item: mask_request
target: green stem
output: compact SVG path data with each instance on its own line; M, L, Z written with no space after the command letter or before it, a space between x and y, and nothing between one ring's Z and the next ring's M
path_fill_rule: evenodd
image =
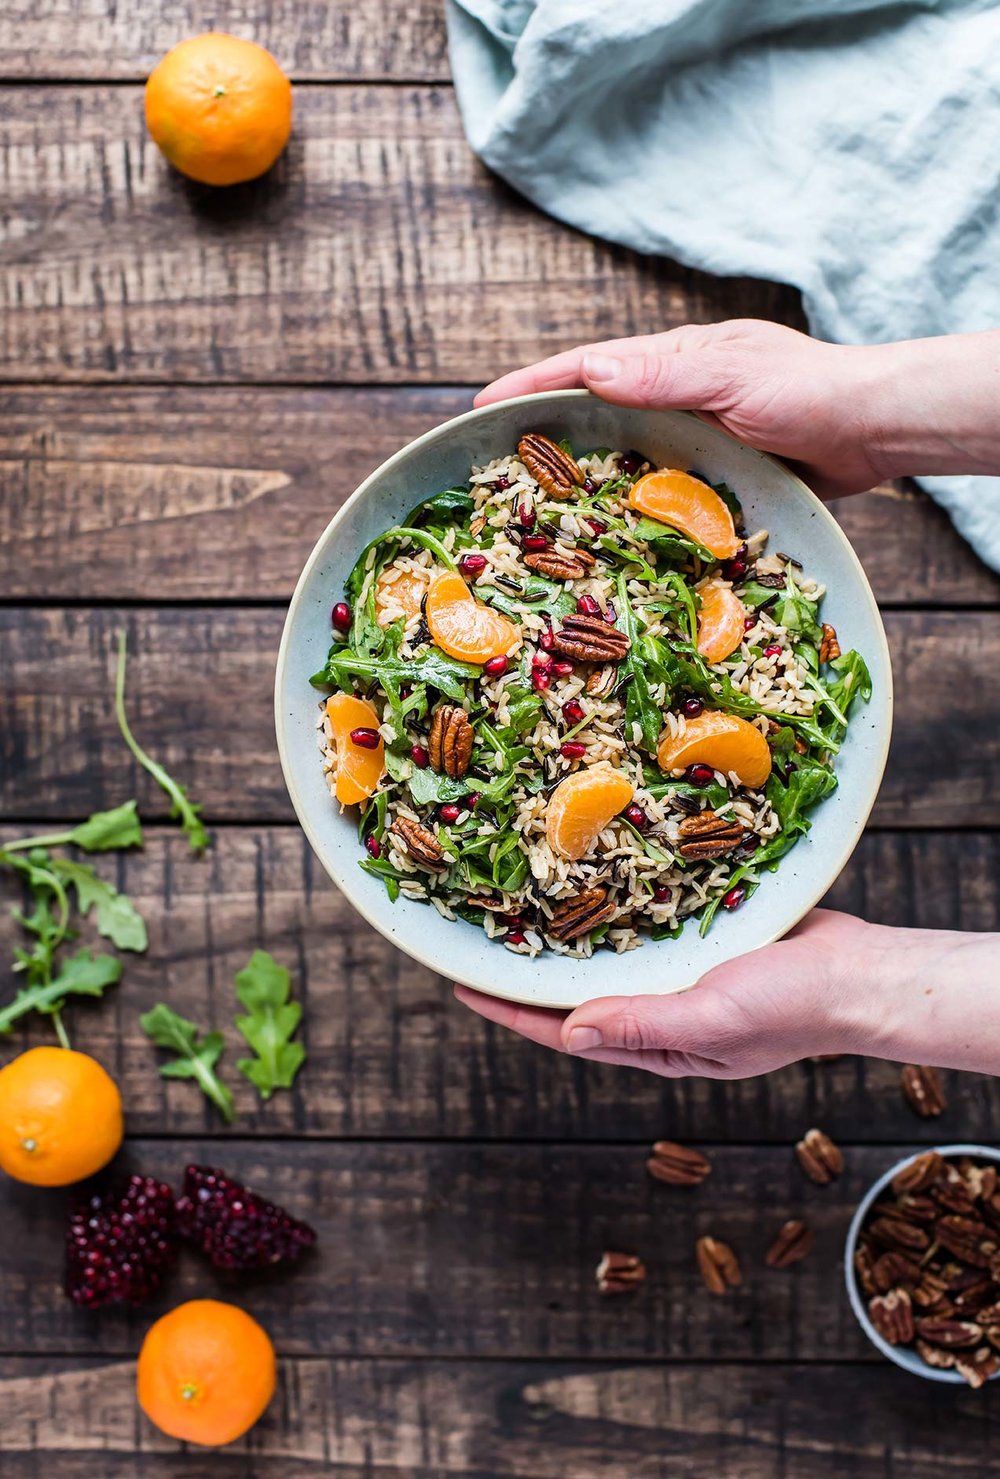
M173 798L176 790L175 784L167 772L143 750L134 737L129 725L124 706L127 657L126 648L126 634L124 630L119 632L118 645L118 655L115 688L115 712L120 731L127 746L140 765L148 771L169 796Z
M71 1045L61 1017L61 1011L57 1010L51 1014L54 1028L62 1048L70 1051Z
M66 832L45 834L19 839L4 844L3 851L8 853L29 850L36 847L41 847L45 848L69 845L73 839L72 831Z

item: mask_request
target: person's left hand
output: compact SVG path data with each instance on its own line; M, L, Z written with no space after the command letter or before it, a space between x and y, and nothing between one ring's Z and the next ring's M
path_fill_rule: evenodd
M456 985L456 997L483 1017L515 1031L534 1042L590 1060L637 1067L671 1078L694 1076L733 1080L763 1074L808 1056L866 1050L866 1041L877 1038L877 1024L865 1020L872 994L867 987L878 974L878 959L886 945L883 936L896 934L840 913L817 909L783 940L711 969L692 990L675 994L602 997L589 1002L570 1013L518 1005Z

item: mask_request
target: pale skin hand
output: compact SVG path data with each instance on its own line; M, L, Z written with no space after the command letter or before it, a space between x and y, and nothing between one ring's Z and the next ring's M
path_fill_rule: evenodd
M810 1055L850 1052L1000 1074L1000 935L890 929L818 909L783 940L709 971L692 991L669 996L609 997L593 1001L569 1014L515 1005L458 986L455 995L479 1014L546 1046L592 1060L639 1067L667 1077L741 1078L765 1073ZM689 409L749 444L795 462L815 490L828 497L860 491L886 478L922 474L1000 473L1000 331L865 348L827 345L781 326L752 320L682 328L661 334L580 347L497 380L477 396L477 405L534 392L584 386L614 404Z

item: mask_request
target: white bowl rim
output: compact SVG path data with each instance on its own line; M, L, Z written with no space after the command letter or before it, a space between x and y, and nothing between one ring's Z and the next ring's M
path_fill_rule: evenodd
M950 1158L962 1155L1000 1163L1000 1149L981 1145L960 1143L924 1147L903 1157L882 1174L871 1186L854 1213L846 1237L844 1259L844 1271L849 1301L855 1316L869 1340L881 1353L901 1369L913 1375L941 1383L966 1386L964 1378L953 1370L930 1367L911 1347L894 1347L877 1331L871 1321L858 1287L854 1259L858 1235L871 1206L901 1169L929 1150L934 1150L943 1157Z
M274 689L274 711L277 746L284 779L298 822L329 877L363 918L396 947L436 974L450 975L435 956L415 943L403 943L368 908L352 880L340 875L328 862L321 840L300 797L286 732L287 716L281 702L281 691L296 612L314 567L323 559L331 536L353 506L362 501L372 483L421 448L451 434L455 428L489 417L498 407L575 399L599 399L586 389L564 389L514 397L458 414L410 441L377 466L337 510L319 535L296 583L287 610L276 661ZM867 806L844 829L844 840L819 887L792 919L758 942L757 950L787 935L819 903L852 856L875 804L887 762L892 731L893 703L893 676L887 638L878 605L863 566L847 536L826 505L801 478L776 456L758 451L713 424L708 428L770 463L801 490L846 555L856 575L858 589L874 618L885 676L882 698L885 718ZM502 985L484 977L469 979L466 971L466 985L494 997L526 1004L522 994L505 991ZM528 1005L565 1011L567 1006L532 997ZM692 412L670 410L669 414L706 424ZM671 992L694 987L700 976Z

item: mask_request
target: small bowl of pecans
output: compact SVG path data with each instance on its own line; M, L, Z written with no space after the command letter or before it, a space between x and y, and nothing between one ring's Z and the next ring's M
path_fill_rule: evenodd
M958 1144L927 1150L898 1162L876 1181L855 1212L848 1234L845 1255L845 1275L851 1306L866 1335L882 1354L907 1371L935 1381L980 1387L1000 1371L1000 1151L984 1146Z

